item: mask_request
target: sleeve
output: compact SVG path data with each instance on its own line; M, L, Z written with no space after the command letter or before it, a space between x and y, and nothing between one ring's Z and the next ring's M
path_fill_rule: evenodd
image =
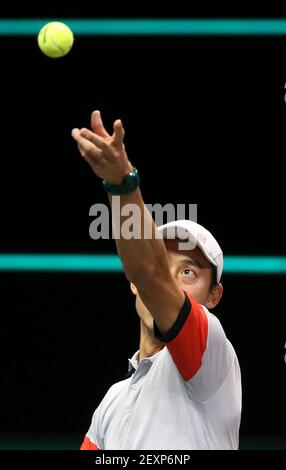
M100 433L101 423L101 415L102 401L101 403L94 413L92 419L89 429L81 445L80 450L104 450L104 441L101 431Z
M165 343L178 370L186 382L189 382L192 398L201 401L207 400L219 389L226 377L233 361L234 351L231 344L227 339L219 320L204 307L196 302L194 298L190 294L185 292L185 301L174 324L166 334L161 335L156 325L154 323L154 333L157 338Z
M85 436L80 448L80 450L101 450L86 436Z
M124 388L129 379L115 383L111 386L94 412L89 429L86 435L80 448L82 450L105 450L105 438L108 428L117 406L118 401L117 400L121 390Z

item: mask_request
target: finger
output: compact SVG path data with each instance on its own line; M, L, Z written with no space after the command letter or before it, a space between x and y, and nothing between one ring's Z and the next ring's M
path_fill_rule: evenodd
M91 116L91 129L98 135L104 138L106 138L111 137L106 130L103 125L101 117L100 111L97 110L93 112Z
M72 133L72 137L75 139L79 146L81 155L85 157L89 157L95 158L97 159L101 157L101 150L88 140L81 136L80 131L77 129L73 129Z
M71 132L72 137L75 139L75 138L79 133L79 129L77 128L73 128Z
M108 145L105 139L96 134L88 129L84 128L79 131L81 137L83 137L95 145L99 148L103 150L106 150L108 147Z
M120 119L119 119L115 121L113 125L114 132L112 138L113 136L113 141L115 145L119 145L123 143L125 132L122 123Z
M80 144L76 145L78 146L78 149L80 153L83 158L86 158L86 154L84 150L83 149Z

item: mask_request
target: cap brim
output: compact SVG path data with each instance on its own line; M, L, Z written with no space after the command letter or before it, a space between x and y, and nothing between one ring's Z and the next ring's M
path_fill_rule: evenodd
M211 258L207 251L205 251L204 247L201 243L197 238L197 234L192 232L189 228L183 226L180 222L176 223L176 221L169 223L158 227L159 232L161 232L163 237L163 239L175 239L176 237L176 229L184 230L187 234L188 233L191 238L194 242L194 249L197 245L203 253L207 260L213 265L217 267L217 263ZM169 237L165 236L167 235L167 231L168 231ZM181 240L182 242L185 240Z

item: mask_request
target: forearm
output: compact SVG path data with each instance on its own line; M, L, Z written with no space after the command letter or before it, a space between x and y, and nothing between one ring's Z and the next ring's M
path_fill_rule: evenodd
M138 189L130 194L115 197L109 194L109 200L112 208L112 225L118 253L121 259L126 276L131 282L138 283L155 274L162 275L169 270L167 252L163 240L162 240L150 213L145 206L140 190ZM132 233L128 230L129 223L126 221L131 218L133 222Z

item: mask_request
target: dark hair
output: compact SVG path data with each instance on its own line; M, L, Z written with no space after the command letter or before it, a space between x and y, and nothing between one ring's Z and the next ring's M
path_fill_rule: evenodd
M210 292L212 292L218 284L217 279L217 270L216 266L212 266L211 280L210 285Z

